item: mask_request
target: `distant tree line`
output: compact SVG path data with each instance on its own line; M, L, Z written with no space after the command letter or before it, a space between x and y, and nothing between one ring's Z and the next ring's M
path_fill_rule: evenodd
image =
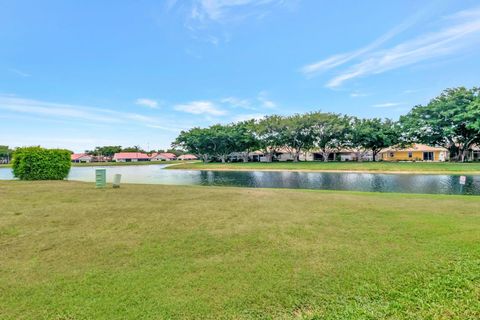
M155 150L145 150L139 146L128 147L116 146L98 146L93 150L86 150L85 153L94 156L102 156L110 158L114 156L115 153L126 152L132 152L145 153L150 154L158 152L158 153L162 153L166 152L175 154L177 156L185 154L185 151L179 150L174 148L165 150L161 149Z
M11 161L13 152L15 150L10 149L9 146L4 145L0 145L0 164L4 163L8 163Z
M400 117L399 121L378 118L366 119L335 113L313 112L288 116L272 115L259 120L251 120L222 125L218 124L205 128L196 127L186 131L182 131L171 146L197 155L205 162L215 159L223 162L227 161L228 155L234 152L239 153L244 161L248 161L248 155L251 151L260 150L266 154L267 161L272 161L274 153L283 148L292 153L294 161L299 161L300 153L314 150L322 154L324 161L328 161L329 155L345 148L354 149L360 152L370 152L375 162L375 156L385 147L418 143L446 147L450 152L452 160L465 161L469 149L476 144L480 144L480 89L475 87L471 89L459 87L445 90L439 96L433 99L426 105L417 105L406 115Z

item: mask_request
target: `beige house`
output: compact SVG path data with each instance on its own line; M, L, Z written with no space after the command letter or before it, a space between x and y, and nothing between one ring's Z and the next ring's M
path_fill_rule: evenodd
M442 147L434 147L422 144L413 144L412 146L405 148L397 148L393 147L385 149L380 152L381 160L386 161L422 161L441 162L449 160L449 153L447 149Z
M480 145L477 145L473 146L469 149L467 158L469 162L470 161L480 161Z

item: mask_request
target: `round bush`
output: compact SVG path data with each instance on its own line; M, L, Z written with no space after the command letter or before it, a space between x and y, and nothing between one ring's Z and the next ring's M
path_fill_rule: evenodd
M39 147L27 147L16 149L13 155L13 175L21 180L62 180L67 177L71 166L71 160L70 151L59 149L46 149Z

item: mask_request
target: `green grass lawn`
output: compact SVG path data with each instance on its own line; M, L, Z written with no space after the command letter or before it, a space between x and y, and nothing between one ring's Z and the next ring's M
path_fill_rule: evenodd
M254 162L244 163L240 162L234 163L207 163L197 162L195 163L186 163L176 166L171 167L170 169L185 169L208 170L298 170L327 171L351 171L386 172L403 172L426 173L480 174L480 163L445 163L423 162L328 162L282 162L264 163Z
M119 189L93 189L93 183L0 181L0 319L372 319L480 319L480 197L360 193L319 191L147 185L124 185Z

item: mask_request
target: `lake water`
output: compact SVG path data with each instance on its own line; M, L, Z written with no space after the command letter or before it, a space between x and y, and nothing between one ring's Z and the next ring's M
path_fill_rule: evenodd
M171 185L203 185L249 187L258 188L283 188L306 189L342 190L361 191L390 192L441 194L457 194L480 195L480 176L467 176L466 184L462 187L459 182L459 176L453 175L392 174L366 173L311 172L249 171L207 171L185 170L165 170L165 165L143 165L139 166L115 166L107 167L107 181L111 183L114 174L122 174L122 183L162 184ZM101 167L72 167L68 179L79 181L94 182L95 169ZM14 179L10 168L0 168L0 180Z

